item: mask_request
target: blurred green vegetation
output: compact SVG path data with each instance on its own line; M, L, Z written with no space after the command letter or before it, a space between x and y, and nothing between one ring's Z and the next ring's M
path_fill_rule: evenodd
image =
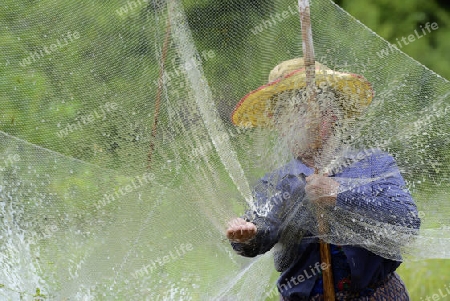
M432 23L437 23L438 29L430 32L415 41L403 46L401 50L413 58L445 78L450 79L450 38L450 6L448 1L442 0L414 0L402 1L380 0L363 1L341 0L332 0L337 4L347 11L351 15L370 28L379 35L394 45L404 37L406 38L417 30L418 34L422 34L421 30L427 22Z
M64 6L55 5L54 1L29 1L3 0L0 4L1 29L0 34L0 130L34 144L82 161L121 171L127 175L141 175L146 169L156 92L155 84L158 74L158 56L164 37L165 23L157 18L161 7L151 4L141 5L121 15L117 12L127 1L79 1ZM275 27L255 35L251 30L262 20L269 20L270 12L286 10L290 6L295 7L296 1L279 1L275 4L269 1L243 0L214 1L210 0L184 1L188 20L198 52L214 50L214 59L202 62L222 117L229 126L229 114L239 98L266 82L269 70L280 61L297 56L301 53L301 44L298 38L299 24L297 16L287 21L294 25L287 32L284 27ZM421 29L428 22L438 24L438 29L405 46L401 50L445 78L450 78L450 8L448 2L432 0L393 1L389 0L334 1L382 37L392 43ZM449 261L433 261L407 263L400 270L414 300L433 294L450 282L446 273L450 268ZM108 185L98 185L97 175L89 170L75 170L70 176L53 180L46 189L59 192L77 189L77 197L81 200L113 190L111 182L120 187L131 178L117 176L110 180L103 179ZM108 102L117 104L121 112L111 112L107 121L96 122L61 138L56 134L70 124L74 124ZM80 33L80 39L60 50L25 67L19 65L31 52L53 43L68 31ZM318 53L318 57L344 56L345 49L336 48L334 54ZM93 209L95 202L78 203L73 205L73 212L84 206ZM212 266L218 261L210 254L198 254ZM421 90L413 100L419 111L423 95ZM167 60L171 67L176 52L170 48ZM167 126L168 112L161 113L161 126ZM441 146L441 155L448 162L449 150ZM432 136L424 144L439 144L439 138ZM168 154L155 154L156 158L167 158ZM420 74L423 70L416 68L410 74ZM219 260L226 266L228 258L224 257ZM369 32L358 41L371 38ZM224 4L232 4L228 10L223 9ZM220 279L216 269L213 279ZM398 149L406 147L398 143ZM235 211L243 211L237 205ZM44 174L52 171L41 170ZM263 42L266 47L258 47ZM399 109L395 114L403 114ZM174 179L171 185L177 186Z

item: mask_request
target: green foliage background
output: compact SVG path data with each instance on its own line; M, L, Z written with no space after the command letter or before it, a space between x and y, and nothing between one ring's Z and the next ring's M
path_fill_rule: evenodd
M3 26L0 30L0 130L30 142L66 155L95 164L101 161L104 167L123 171L127 174L141 174L145 169L145 157L147 152L152 116L145 113L153 110L154 103L150 101L137 104L132 100L122 101L128 94L143 99L153 100L155 96L154 84L148 81L157 77L156 68L147 68L156 64L153 46L161 28L143 28L126 21L133 18L150 18L156 7L148 5L121 17L115 11L127 1L77 1L76 13L69 14L67 9L58 12L52 1L27 1L3 0L0 4L0 19ZM254 0L226 0L235 3L234 10L226 11L220 8L224 1L203 0L199 1L185 1L189 23L199 50L214 49L217 58L203 64L207 74L218 74L240 84L232 92L212 91L217 95L222 95L224 104L229 107L222 117L227 120L231 106L241 96L266 80L267 68L258 64L258 58L275 49L283 50L287 59L300 50L300 46L283 39L283 32L279 33L280 39L272 41L271 49L262 50L256 46L259 39L265 39L265 32L253 38L250 26L244 21L266 19L264 6ZM428 0L395 1L391 0L336 0L335 2L382 37L392 43L411 34L427 22L437 22L439 29L408 45L404 46L401 50L445 78L450 79L450 6L446 1ZM435 294L446 285L450 285L450 262L438 260L405 264L400 270L414 300ZM96 124L96 130L75 132L62 141L54 133L67 122L72 122L98 108L99 103L116 101L122 112L129 112L128 116L114 116L122 123L131 115L135 122L125 127L112 124ZM42 60L18 72L17 65L29 52L54 42L60 33L76 30L82 33L80 40ZM82 191L103 190L99 187L90 188L89 184L96 175L92 174L80 176L84 171L75 172L69 181L53 182L49 190L67 190L66 186L76 186ZM27 34L19 37L15 29L20 28L24 21L15 17L20 13L25 13L31 21ZM220 68L224 66L232 66L246 57L245 65L238 68L252 75L244 77L238 73L226 74L222 72L232 72L233 68ZM101 51L110 53L107 61L89 45L96 45ZM135 64L129 63L130 58L142 60L141 67L136 69ZM204 20L206 11L215 11L214 18ZM230 44L236 46L234 53L224 51ZM66 28L54 27L54 22L66 24ZM58 64L64 56L66 65L63 69ZM278 62L273 58L268 58L270 67ZM208 39L199 39L205 31L209 32ZM285 9L287 4L295 1L281 3L279 8ZM212 77L212 86L221 79ZM131 159L137 158L136 151L141 155L142 161ZM45 60L44 68L37 68ZM97 13L108 10L109 14ZM41 32L46 32L48 36L42 36ZM17 43L18 37L23 42ZM251 8L255 13L249 14ZM91 71L93 65L96 72Z
M438 30L433 31L425 36L409 44L400 49L413 58L445 78L450 79L450 2L443 0L432 0L428 1L422 0L397 1L385 0L358 1L346 0L334 0L334 2L343 8L350 14L370 28L379 35L391 43L394 44L403 37L407 37L415 31L421 32L419 28L428 22L432 23L436 22L439 26Z

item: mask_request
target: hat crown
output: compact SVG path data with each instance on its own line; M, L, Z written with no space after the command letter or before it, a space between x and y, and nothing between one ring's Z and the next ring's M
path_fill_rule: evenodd
M273 68L269 75L269 83L249 93L240 100L233 111L232 116L232 122L236 125L266 126L273 124L273 120L275 104L279 98L280 93L290 91L299 91L306 88L306 72L303 58L297 58L285 61ZM315 62L315 85L321 89L328 88L334 90L337 95L336 99L338 103L344 110L344 118L351 120L353 118L361 115L371 102L373 97L373 89L370 83L363 76L355 74L334 71L322 64Z
M303 69L305 68L304 59L302 58L295 58L290 60L284 61L279 64L273 68L269 74L269 83L277 80L286 76L296 70ZM329 68L324 65L320 64L319 62L315 62L315 65L316 69L325 70L330 70Z

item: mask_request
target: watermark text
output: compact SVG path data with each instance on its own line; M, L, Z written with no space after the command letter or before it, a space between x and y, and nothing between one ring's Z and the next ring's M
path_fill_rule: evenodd
M420 25L422 35L417 30L414 30L414 34L411 34L407 37L397 38L396 39L396 44L390 44L385 48L378 52L377 51L377 55L381 58L384 58L397 51L403 47L421 38L429 33L431 33L431 30L436 30L439 28L438 23L434 22L430 24L430 22L427 22L424 26Z
M78 31L72 32L68 31L65 35L64 33L61 38L56 39L55 43L51 44L48 46L42 46L41 48L37 49L33 52L30 52L30 56L22 59L22 61L18 63L23 67L25 67L36 61L45 57L46 56L50 55L55 52L59 49L61 49L69 44L69 42L73 42L81 37Z
M181 258L188 252L193 250L193 247L191 243L184 244L184 243L177 247L173 250L169 251L169 254L161 257L157 257L155 260L151 260L150 263L141 268L133 273L132 272L132 276L136 279L145 275L148 275L156 270L158 266L161 267L169 263Z

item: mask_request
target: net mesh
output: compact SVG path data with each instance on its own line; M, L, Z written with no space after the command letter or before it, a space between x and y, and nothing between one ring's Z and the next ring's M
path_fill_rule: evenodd
M343 96L325 85L317 91L317 101L306 108L295 102L308 103L302 89L273 95L273 126L255 127L249 122L233 125L230 116L241 97L267 83L270 71L280 62L303 56L299 14L296 1L145 1L24 1L3 0L0 12L1 37L0 132L0 293L1 299L98 300L262 300L274 292L272 254L280 271L292 260L290 251L306 235L343 245L359 245L383 257L398 260L437 258L450 258L449 158L449 121L446 117L450 99L450 83L392 46L329 0L312 0L311 14L316 61L337 72L363 75L370 83L375 97L363 114L343 118L347 109L333 106ZM341 196L371 187L370 196L330 208L307 198L303 190L292 191L288 202L283 198L283 175L292 174L299 183L305 180L293 166L292 147L304 146L310 137L300 131L306 121L315 121L307 113L314 104L323 115L320 120L337 115L339 126L315 163L321 173L335 174ZM240 216L268 221L278 203L283 203L280 241L273 249L251 261L235 254L224 234L228 220ZM415 206L396 194L388 197L390 203L380 203L375 196L391 191L400 172L406 183L401 192L412 195ZM349 176L339 172L368 160L380 168L371 176ZM398 167L381 160L389 152ZM414 225L420 217L420 231Z

